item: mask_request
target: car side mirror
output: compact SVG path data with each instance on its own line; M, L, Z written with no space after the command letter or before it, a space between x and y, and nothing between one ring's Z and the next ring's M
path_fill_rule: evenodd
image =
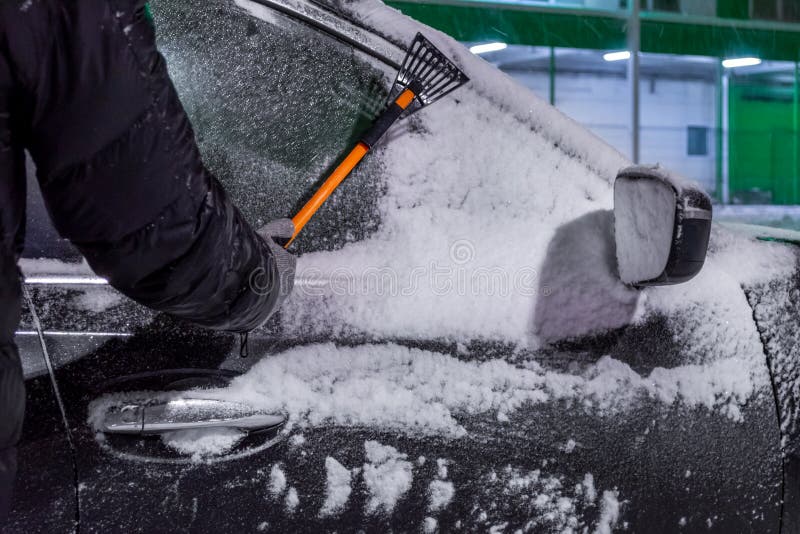
M712 216L711 199L699 187L676 176L657 166L638 165L623 169L618 173L614 186L614 225L618 270L622 282L638 287L676 284L690 280L700 271L705 261L709 240Z

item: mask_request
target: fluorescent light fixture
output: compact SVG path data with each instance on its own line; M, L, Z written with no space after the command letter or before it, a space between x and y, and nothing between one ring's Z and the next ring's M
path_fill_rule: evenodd
M631 53L628 51L620 51L616 52L610 52L603 55L603 60L610 62L623 60L627 60L631 57Z
M734 58L726 59L722 61L722 66L725 68L732 68L748 66L753 66L761 64L761 59L754 57L744 57L740 58Z
M470 47L470 51L474 54L481 54L491 52L499 51L507 48L507 44L502 42L493 42L489 43L475 45Z

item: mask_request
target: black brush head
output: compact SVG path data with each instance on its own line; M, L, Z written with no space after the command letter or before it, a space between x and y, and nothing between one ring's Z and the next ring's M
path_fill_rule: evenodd
M417 33L408 50L397 76L395 83L395 89L408 87L413 83L416 95L422 106L428 105L448 94L469 81L468 77L449 59L425 37L421 33Z

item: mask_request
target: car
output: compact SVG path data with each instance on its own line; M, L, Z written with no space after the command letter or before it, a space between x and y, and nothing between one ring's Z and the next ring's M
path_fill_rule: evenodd
M253 225L293 214L383 107L408 43L420 31L468 75L470 83L397 124L291 245L300 256L295 291L278 315L247 337L210 332L155 313L124 297L91 272L71 246L56 235L36 194L29 203L24 314L17 335L26 378L27 407L15 496L7 532L489 531L494 532L797 532L800 528L800 269L800 233L750 226L713 223L703 269L684 284L645 286L623 283L615 249L614 182L630 161L453 40L374 0L158 0L151 5L160 48L194 128L205 161ZM654 222L652 228L674 238L675 228ZM29 188L37 188L30 163ZM638 207L651 210L646 194Z

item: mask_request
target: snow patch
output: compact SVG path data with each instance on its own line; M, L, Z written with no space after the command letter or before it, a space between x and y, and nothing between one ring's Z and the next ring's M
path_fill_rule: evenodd
M446 479L448 476L448 460L441 458L437 459L437 476L441 479Z
M286 494L285 503L285 507L287 512L292 514L299 504L299 497L296 488L290 487Z
M237 429L225 428L212 428L208 429L198 429L184 430L165 433L161 437L162 442L170 448L182 454L191 456L193 461L199 461L205 457L223 454L231 450L245 438L247 434Z
M565 453L569 454L573 452L577 444L574 439L569 439L564 445L560 447L560 450Z
M399 452L394 447L380 444L378 441L365 441L366 456L368 461L363 467L363 477L369 493L369 499L367 503L367 513L374 514L380 512L388 513L392 511L400 498L411 488L412 480L412 464L407 461L407 455Z
M108 288L95 288L90 290L86 290L82 292L73 299L73 303L77 308L95 313L101 313L120 304L124 300L122 295Z
M795 248L782 243L760 241L750 232L744 231L740 226L718 224L713 225L707 266L710 262L716 270L722 271L737 282L741 286L750 286L776 279L784 279L794 274L796 266ZM706 285L714 287L713 282L707 280Z
M449 460L440 457L437 461L437 468L436 475L437 479L430 482L428 488L428 493L429 499L428 506L428 510L432 512L438 512L447 507L452 500L455 493L454 485L451 481L444 480L448 478L448 468Z
M329 343L297 347L262 360L224 390L204 391L204 396L243 402L267 411L289 413L290 422L313 426L326 424L361 425L459 437L467 432L458 420L462 414L501 413L511 414L524 405L563 400L579 400L583 409L603 415L618 413L635 405L641 399L654 399L669 405L677 402L690 407L705 407L739 421L743 417L740 409L756 392L763 379L751 358L729 358L709 363L655 369L647 375L640 375L625 363L607 356L572 373L546 370L534 361L527 361L520 367L501 360L466 362L447 355L393 344L341 347Z
M272 467L270 472L268 489L271 495L276 498L280 496L285 491L287 484L287 479L285 474L279 464L274 464Z
M423 524L423 532L426 534L432 534L436 532L438 527L438 522L436 518L430 517L425 517Z
M299 448L305 445L306 441L305 437L301 434L295 434L289 439L289 443L292 448Z
M611 534L619 519L620 513L620 504L618 500L618 491L607 490L603 492L600 517L595 532L597 534Z
M344 508L349 498L352 491L351 485L352 473L335 459L331 457L327 457L325 461L325 466L327 475L326 484L326 497L319 514L324 517L336 514Z
M590 473L586 473L582 482L581 487L584 497L584 501L587 505L592 504L596 501L597 497L597 492L594 483L594 476Z
M527 471L509 465L499 471L493 470L479 480L487 489L486 495L476 497L471 513L478 523L499 526L511 518L517 518L521 514L529 519L521 531L528 532L608 532L619 520L620 509L616 493L611 491L604 492L599 515L594 523L586 518L594 517L596 492L592 473L586 473L582 481L571 484L567 483L566 477L553 474L546 474L540 470ZM502 495L502 499L496 499L496 495Z
M428 489L429 499L428 509L432 512L437 512L442 510L450 504L455 493L453 482L441 480L434 480L430 482Z

